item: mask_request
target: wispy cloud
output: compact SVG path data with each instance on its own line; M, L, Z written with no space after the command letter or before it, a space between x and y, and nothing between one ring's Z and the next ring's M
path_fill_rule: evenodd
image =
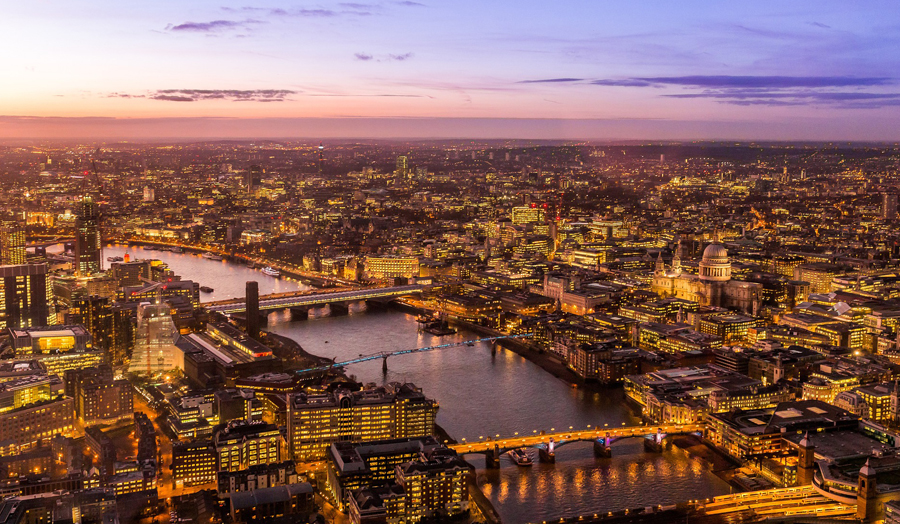
M416 7L427 7L427 5L426 4L410 0L405 0L401 1L395 2L395 4L403 6Z
M232 13L239 13L252 14L258 16L266 16L278 18L290 17L305 18L327 18L345 15L367 16L373 14L381 9L380 5L375 4L348 2L338 4L339 9L332 9L317 7L273 8L268 8L249 6L237 8L223 7L222 10Z
M262 21L251 19L237 21L233 20L215 20L208 22L185 22L177 25L169 24L165 29L169 31L182 32L215 32L234 29L246 29L251 26L263 23Z
M877 89L896 84L895 79L888 77L810 76L689 75L665 77L634 77L603 79L557 78L519 81L518 84L550 83L592 85L608 87L669 88L681 88L690 92L660 94L663 98L688 99L709 99L731 105L762 105L777 106L800 105L825 105L844 109L867 108L897 105L900 100L900 93L886 92L877 92ZM866 91L875 88L876 92Z
M152 91L146 94L112 93L106 96L113 98L148 98L154 100L178 102L193 102L209 100L224 100L238 102L280 102L288 100L290 95L297 94L299 91L276 89L248 90L218 89L165 89Z
M358 52L354 54L355 59L361 61L370 61L381 62L400 61L398 62L406 61L414 57L414 53L410 52L399 54L375 55L363 52Z
M538 83L562 83L581 82L585 80L581 78L551 78L549 79L525 80L517 83L527 84Z

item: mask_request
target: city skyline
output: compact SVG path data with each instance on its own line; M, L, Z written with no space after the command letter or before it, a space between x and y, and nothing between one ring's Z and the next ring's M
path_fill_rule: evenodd
M23 138L479 138L665 140L723 139L892 141L900 138L894 123L900 111L900 93L894 73L900 60L900 28L889 20L892 4L874 1L847 13L846 5L833 2L779 4L768 2L737 6L702 2L642 4L575 2L554 5L532 2L486 5L469 2L320 2L316 4L196 2L187 5L166 1L149 7L83 2L48 2L8 6L3 28L10 52L0 88L0 139Z

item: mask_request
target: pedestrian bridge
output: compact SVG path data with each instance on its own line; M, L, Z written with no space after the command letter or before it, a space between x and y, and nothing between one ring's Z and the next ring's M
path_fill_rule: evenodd
M259 296L259 311L265 311L281 310L296 307L313 306L351 302L373 299L393 298L420 293L425 285L411 285L388 287L317 292L301 291ZM244 298L230 300L209 302L201 304L206 310L227 314L246 312L246 302Z
M669 435L693 433L703 433L704 424L664 424L662 425L648 425L613 427L602 427L596 426L582 430L574 429L563 431L537 432L505 438L481 438L476 442L463 442L448 446L461 455L474 453L486 455L487 467L499 467L499 456L513 449L531 447L539 450L541 460L547 462L555 462L555 451L560 447L573 442L586 441L593 442L596 455L607 457L611 455L610 447L614 441L630 438L641 438L645 440L645 448L652 451L660 451L663 438Z

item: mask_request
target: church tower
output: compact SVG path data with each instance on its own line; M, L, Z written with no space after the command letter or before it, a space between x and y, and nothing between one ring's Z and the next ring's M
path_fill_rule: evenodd
M797 470L797 485L802 486L811 484L815 470L815 447L810 440L809 434L807 431L803 438L799 443L798 472Z
M869 458L859 472L857 503L857 519L864 522L868 522L873 521L876 515L877 503L876 480L876 472L870 463L872 458Z

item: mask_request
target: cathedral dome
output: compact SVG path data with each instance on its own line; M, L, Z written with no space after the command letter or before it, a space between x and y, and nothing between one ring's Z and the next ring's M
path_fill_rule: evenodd
M731 265L726 248L718 242L714 242L705 248L700 265L700 279L706 281L716 281L723 282L731 279Z
M703 252L702 260L715 263L728 263L728 254L726 248L721 244L715 242L708 245Z

